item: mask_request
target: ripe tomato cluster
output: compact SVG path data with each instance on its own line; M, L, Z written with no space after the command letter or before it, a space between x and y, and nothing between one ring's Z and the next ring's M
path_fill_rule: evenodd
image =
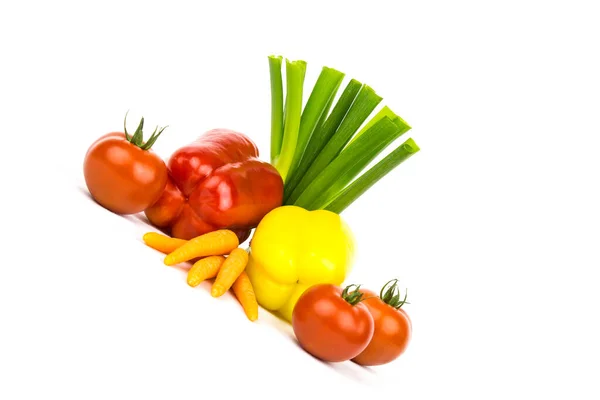
M315 357L327 362L340 362L350 360L360 365L371 366L386 364L396 359L406 350L412 334L412 323L405 311L400 308L406 303L406 295L401 300L397 285L398 281L395 279L385 284L379 295L369 290L361 289L360 286L350 285L344 288L329 284L323 284L312 286L301 295L294 309L292 317L292 325L297 339L302 348Z

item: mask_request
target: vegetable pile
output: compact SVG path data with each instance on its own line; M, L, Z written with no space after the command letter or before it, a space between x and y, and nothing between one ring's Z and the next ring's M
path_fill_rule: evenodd
M343 286L353 267L356 244L351 230L340 214L387 174L421 149L412 138L393 144L412 127L386 105L375 111L383 99L371 87L351 78L337 96L346 74L324 66L305 101L306 62L285 60L280 56L268 56L271 88L271 135L269 161L260 160L257 144L243 133L222 128L209 130L178 149L165 162L151 148L165 129L157 126L147 142L143 137L144 117L132 136L128 132L125 114L124 132L110 132L93 142L84 158L84 177L91 196L100 205L117 214L143 213L156 230L143 234L143 243L164 255L163 263L168 266L187 266L187 285L192 288L211 280L210 294L217 299L230 291L238 300L247 318L256 322L260 306L290 323L301 347L313 356L328 362L352 361L361 365L381 365L393 361L405 351L412 334L411 320L401 307L406 303L406 295L401 299L397 279L390 281L377 293L353 284ZM377 163L377 158L390 146L392 150ZM252 239L246 249L239 247L252 235Z

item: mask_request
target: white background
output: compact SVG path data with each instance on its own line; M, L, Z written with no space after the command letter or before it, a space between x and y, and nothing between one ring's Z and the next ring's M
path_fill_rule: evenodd
M600 77L598 14L591 1L429 1L209 2L55 2L5 1L0 7L0 82L2 262L0 266L0 399L213 398L348 395L361 389L367 395L389 390L402 399L599 398L598 283L600 220L598 204ZM150 228L137 218L116 216L94 204L86 194L82 173L83 156L90 143L103 133L121 129L124 113L129 110L131 129L143 114L149 127L170 125L153 149L164 157L210 128L225 127L251 134L266 160L269 145L270 99L267 57L270 53L308 61L307 88L324 64L371 85L391 108L414 127L403 138L413 137L423 149L372 188L343 215L357 237L360 254L348 281L376 288L395 276L408 288L414 337L405 355L390 365L366 370L347 363L327 366L298 349L290 330L262 310L257 324L246 320L234 298L211 299L206 285L192 290L185 284L185 271L163 266L161 255L143 246L140 236Z

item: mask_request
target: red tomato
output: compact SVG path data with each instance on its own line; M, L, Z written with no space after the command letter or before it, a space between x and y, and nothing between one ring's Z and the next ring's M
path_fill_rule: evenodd
M379 295L371 291L361 289L365 296L362 302L368 309L372 316L374 321L374 334L368 346L357 356L352 359L355 363L365 366L374 366L388 363L398 358L406 349L411 338L412 332L412 323L405 311L399 308L404 304L405 300L400 300L399 295L395 295L394 292L396 285L396 281L389 290L384 294L383 292Z
M147 142L143 142L142 132L143 122L143 117L134 135L120 132L114 132L103 135L92 144L86 154L84 162L84 175L87 187L93 199L102 206L117 214L133 214L143 211L154 203L161 195L167 183L167 169L164 161L153 152L150 148L164 129L156 130Z
M335 285L327 284L319 284L309 288L301 295L294 308L292 319L293 330L302 348L317 358L331 362L340 362L349 360L361 353L366 347L371 339L374 329L373 319L365 306L359 302L361 293L356 290L351 292L347 291L352 285L343 290Z

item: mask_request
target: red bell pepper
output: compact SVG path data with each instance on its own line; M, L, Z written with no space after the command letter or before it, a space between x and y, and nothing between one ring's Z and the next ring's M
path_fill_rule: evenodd
M205 133L192 143L179 149L173 153L167 164L169 178L165 189L158 201L145 211L147 218L153 225L168 231L175 238L188 239L219 229L229 229L237 233L241 243L249 237L251 231L269 211L283 204L283 180L277 170L270 164L258 159L259 154L257 146L244 134L226 129L214 129Z

